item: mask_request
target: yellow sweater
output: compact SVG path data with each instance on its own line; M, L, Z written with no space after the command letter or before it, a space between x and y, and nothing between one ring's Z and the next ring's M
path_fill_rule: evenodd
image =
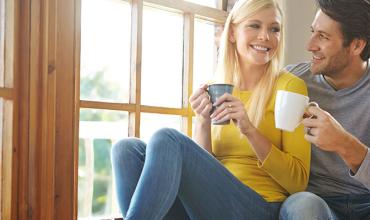
M246 185L258 193L268 202L274 202L283 201L288 195L296 192L305 190L308 182L310 162L310 145L304 138L304 129L301 124L294 132L288 132L275 128L274 115L274 109L276 94L277 90L285 90L302 94L307 95L307 89L304 81L290 73L283 73L278 80L272 96L268 103L264 117L257 129L273 144L271 150L263 163L258 160L246 137L241 135L237 127L232 123L222 126L219 131L219 139L212 139L212 150L218 160L235 176ZM251 91L235 91L233 95L240 98L246 104L251 95ZM214 126L212 129L212 136L216 136Z

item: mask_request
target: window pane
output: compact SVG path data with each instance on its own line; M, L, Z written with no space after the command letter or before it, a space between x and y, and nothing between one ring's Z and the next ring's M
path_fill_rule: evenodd
M128 102L129 98L130 55L130 30L131 26L130 21L130 6L127 2L119 0L82 0L81 37L81 70L80 89L81 99L88 100L120 102Z
M78 215L79 219L90 219L94 217L106 218L114 216L119 216L118 204L116 200L116 191L112 181L112 176L110 154L111 146L117 141L128 136L128 113L108 110L81 109L80 114L80 132L78 180Z
M159 106L180 108L182 104L182 78L183 46L183 19L182 15L148 7L144 7L143 18L143 32L142 85L142 104L145 105Z
M215 36L217 28L215 23L213 23L203 20L199 19L195 19L194 34L194 64L193 75L194 73L193 82L193 91L197 89L200 85L208 82L213 79L214 74L216 66L217 54L216 38Z
M154 132L161 128L166 127L173 128L179 130L181 130L182 117L181 116L173 115L153 114L149 113L142 113L141 115L141 119L140 134L142 139L146 142L150 139Z
M220 1L218 0L184 0L186 1L202 5L215 8L217 7L217 1Z

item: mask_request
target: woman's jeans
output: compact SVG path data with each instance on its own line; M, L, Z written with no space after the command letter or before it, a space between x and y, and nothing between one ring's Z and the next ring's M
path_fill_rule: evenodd
M349 195L325 197L321 197L309 192L301 192L292 195L284 202L281 208L280 215L280 220L297 220L295 219L304 220L370 220L370 194L362 195Z
M138 139L134 138L125 139L117 143L112 150L112 161L120 208L126 220L149 220L170 219L178 220L183 219L216 220L244 220L249 219L253 220L278 219L280 203L268 203L261 196L234 177L219 161L188 137L173 129L164 128L156 132L147 145Z

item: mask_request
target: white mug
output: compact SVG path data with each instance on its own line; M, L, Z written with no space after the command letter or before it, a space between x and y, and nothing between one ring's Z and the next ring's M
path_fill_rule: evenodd
M274 111L275 119L275 127L284 130L291 132L295 130L298 125L302 122L303 116L306 109L309 105L318 105L314 102L309 103L309 97L296 93L283 90L278 90L276 95L275 104L275 113Z

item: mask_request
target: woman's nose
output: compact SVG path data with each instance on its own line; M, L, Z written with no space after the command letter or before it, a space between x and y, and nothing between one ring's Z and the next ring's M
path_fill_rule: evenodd
M268 41L269 39L269 34L267 30L261 29L261 30L258 34L258 39L262 41Z

